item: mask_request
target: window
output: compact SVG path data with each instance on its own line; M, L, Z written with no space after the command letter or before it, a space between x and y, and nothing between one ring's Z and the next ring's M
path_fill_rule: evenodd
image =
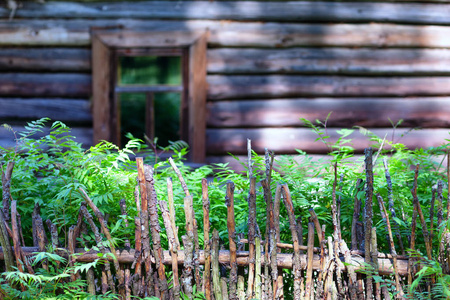
M203 163L205 155L206 75L206 34L187 32L148 32L97 30L92 33L93 111L94 143L104 139L120 145L123 131L130 131L137 137L144 133L150 138L157 136L161 145L170 140L183 139L190 144L190 161ZM153 70L147 74L140 71L140 67Z

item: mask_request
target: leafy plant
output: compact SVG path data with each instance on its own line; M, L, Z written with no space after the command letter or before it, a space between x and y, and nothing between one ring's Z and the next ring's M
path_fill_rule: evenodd
M3 273L1 276L11 284L2 284L2 288L6 293L6 299L118 299L118 296L108 293L101 296L94 296L84 291L86 284L85 280L79 279L73 281L67 280L71 274L76 274L77 272L84 273L100 264L100 259L96 259L91 263L86 263L82 264L78 263L71 267L66 259L54 253L48 252L40 252L35 254L32 260L32 264L35 268L35 274L31 274L17 271ZM44 260L47 267L47 269L39 266Z

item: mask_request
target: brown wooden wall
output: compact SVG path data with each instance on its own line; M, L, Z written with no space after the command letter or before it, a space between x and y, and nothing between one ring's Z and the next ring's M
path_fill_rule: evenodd
M309 130L303 127L300 118L323 119L332 111L328 124L330 135L336 137L335 129L359 125L373 129L382 136L392 132L390 121L404 120L402 127L419 127L424 129L400 136L407 129L396 129L397 139L411 147L438 146L447 138L450 119L450 0L416 2L400 1L371 2L367 1L292 1L288 2L228 1L212 1L78 2L24 2L11 21L7 20L10 13L5 7L0 10L0 121L15 124L45 116L66 122L74 128L82 141L88 144L92 135L90 103L91 91L90 28L108 27L135 28L146 30L186 30L209 29L208 54L207 154L210 161L220 161L227 152L243 155L246 151L246 138L252 138L254 150L262 151L266 146L280 153L292 153L298 148L314 153L324 153L326 149ZM360 150L368 145L367 139L355 132L355 147ZM9 134L0 128L0 144L5 144Z

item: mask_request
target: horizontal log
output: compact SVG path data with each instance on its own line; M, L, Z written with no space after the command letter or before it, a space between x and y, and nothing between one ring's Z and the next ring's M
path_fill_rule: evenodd
M319 48L269 49L245 49L225 48L225 49L208 49L208 73L243 74L299 73L327 73L350 74L413 74L417 75L424 74L445 75L450 74L450 50L446 49L373 49ZM62 71L87 72L91 70L91 54L90 49L82 48L2 48L0 52L0 69L7 70Z
M123 1L121 2L99 3L48 2L43 4L34 2L24 2L22 7L17 10L16 17L21 18L126 18L155 19L179 19L183 20L196 19L202 19L256 21L291 21L314 22L382 22L425 24L450 24L450 6L443 4L409 3L375 3L354 1L350 2L312 1L291 1L287 2L269 1L265 2L251 1L185 1L181 2L167 1L147 1L130 3ZM5 18L9 17L9 10L2 7L0 11L0 17Z
M425 128L450 127L450 97L435 97L433 98L331 98L297 99L251 100L216 101L207 103L208 113L207 126L219 128L232 127L279 127L300 126L304 125L301 117L313 122L317 119L324 120L328 114L332 112L326 123L331 127L350 127L354 126L373 127L392 127L391 121L395 123L403 119L402 127L420 127Z
M32 98L30 99L4 98L0 98L0 117L3 121L23 119L28 120L33 120L38 119L44 116L67 123L87 123L88 126L92 121L92 115L90 111L90 104L88 99L39 99Z
M90 64L91 56L89 49L79 48L2 48L0 51L0 69L4 71L28 70L39 71L59 71L88 72L91 68Z
M419 75L423 74L446 75L450 74L450 50L446 49L377 49L315 48L273 49L247 49L224 48L208 50L208 73L235 74L243 73L247 74L300 73L312 74L316 73L381 75L404 74L410 74Z
M253 76L241 75L230 76L220 75L211 75L206 78L209 84L208 99L214 100L244 98L262 98L312 96L402 96L427 96L450 95L450 77L446 76L438 77L360 77L338 76L312 76L292 75L288 76L278 75L257 75Z
M75 141L82 144L83 148L90 148L93 144L93 132L92 128L88 127L71 127L70 134L75 137ZM5 148L9 148L14 147L17 145L15 140L16 136L13 132L4 126L0 126L0 146ZM32 136L32 138L38 138L44 136L49 133L49 129L47 128L43 130L43 131ZM10 124L16 133L22 132L26 129L22 126L18 125ZM17 138L21 137L17 135Z
M61 73L0 73L0 96L10 96L49 97L75 97L86 98L90 97L91 91L91 76L87 74Z
M83 46L90 45L90 28L112 27L153 31L210 30L208 43L213 46L240 47L269 47L322 46L357 47L378 47L445 48L450 47L450 26L428 26L381 24L304 24L278 23L205 21L201 20L187 21L169 21L165 20L153 21L126 19L96 20L53 20L49 19L33 20L16 20L0 23L0 45L5 46L34 45Z
M129 264L133 263L135 256L135 252L134 248L129 250L117 250L115 254L119 263L124 263ZM86 253L85 249L77 248L74 253L83 253L82 255L76 256L76 261L83 262L91 262L99 258L97 250ZM277 256L277 265L279 268L292 269L293 254L278 253ZM391 259L385 258L379 258L378 261L379 271L381 275L393 274L393 265ZM240 266L248 266L249 260L249 256L248 251L237 251L237 264ZM398 259L397 265L399 274L403 276L407 274L407 270L408 260L402 259ZM222 264L230 264L230 254L228 250L219 250L219 262ZM357 255L352 255L352 261L356 270L363 268L364 257ZM163 263L166 265L172 265L172 259L169 251L163 251ZM22 249L25 255L29 256L38 251L38 247L23 247ZM320 266L320 259L319 255L314 255L313 260L313 266L314 270L319 270ZM178 264L184 264L185 255L183 250L178 250ZM307 260L307 254L301 254L301 268L306 270ZM200 249L199 256L199 263L204 264L205 260L204 251ZM56 252L62 256L67 258L67 250L60 250ZM0 246L0 260L4 260L3 251ZM110 262L114 259L110 256L106 257ZM264 254L261 257L261 263L264 263Z
M308 128L274 128L238 129L207 129L206 133L206 147L207 155L223 155L230 153L237 155L246 153L247 149L247 139L252 139L252 149L259 153L263 153L266 147L279 154L285 154L296 153L295 149L300 149L309 153L327 153L329 148L320 141L316 141L318 135ZM448 129L426 129L414 131L407 131L409 129L399 128L394 131L391 127L384 129L373 129L371 131L381 138L387 137L387 140L401 143L412 149L434 147L444 144L448 138ZM368 137L364 136L357 130L347 138L352 139L352 147L359 153L373 144ZM340 136L335 128L327 128L327 135L331 137L328 140L332 145Z

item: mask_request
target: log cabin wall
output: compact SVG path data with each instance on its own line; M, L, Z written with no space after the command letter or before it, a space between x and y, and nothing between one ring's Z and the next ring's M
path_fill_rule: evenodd
M0 123L19 124L45 116L66 122L83 143L89 145L92 141L90 28L115 27L156 31L209 29L207 77L208 87L206 149L209 162L224 161L227 153L246 154L246 138L253 139L253 148L261 153L266 146L278 153L292 153L298 148L314 153L324 153L327 149L319 142L314 142L317 136L303 126L299 118L324 119L333 110L328 122L329 134L335 139L337 128L359 125L372 129L381 136L392 132L391 121L405 120L395 132L395 139L411 147L439 146L447 138L450 121L450 0L413 2L394 0L377 2L295 1L287 2L221 1L68 2L50 1L43 3L23 1L9 22L11 11L0 7ZM368 144L367 139L354 132L354 145L359 152ZM3 129L0 133L0 145L9 145L12 136ZM401 137L402 133L412 127L424 128Z

